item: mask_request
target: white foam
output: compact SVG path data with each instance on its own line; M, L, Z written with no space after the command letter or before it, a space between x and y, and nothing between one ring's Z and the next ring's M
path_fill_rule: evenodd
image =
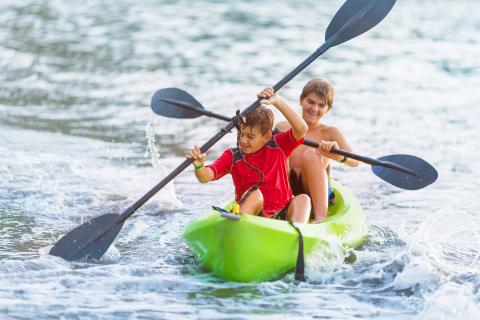
M391 285L397 290L402 290L410 288L415 288L417 285L424 288L428 287L437 280L434 268L426 261L421 257L415 257L405 266L404 270L397 274L394 280Z
M440 288L431 296L426 298L425 304L423 309L415 318L420 320L449 320L453 319L472 320L480 319L480 306L478 303L478 296L474 292L472 285L468 284L462 285L450 282L448 282Z

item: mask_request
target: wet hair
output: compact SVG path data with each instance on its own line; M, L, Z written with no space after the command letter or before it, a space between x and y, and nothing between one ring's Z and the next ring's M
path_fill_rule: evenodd
M314 78L309 81L304 87L300 96L300 101L304 100L312 92L326 102L329 111L332 108L334 95L334 90L332 86L327 82L323 80L318 78Z
M257 127L262 135L266 135L267 133L271 132L273 127L274 117L273 112L265 106L261 105L254 110L245 117L245 122L242 126L243 128L248 127L252 128Z

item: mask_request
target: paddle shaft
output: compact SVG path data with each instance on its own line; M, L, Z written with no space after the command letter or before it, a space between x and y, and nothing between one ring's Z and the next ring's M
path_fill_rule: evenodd
M331 148L330 152L360 161L367 164L374 166L380 166L400 171L420 178L418 174L414 171L394 163L371 158L363 156L358 155L347 151L335 148ZM304 145L310 146L318 149L320 145L316 141L304 140Z

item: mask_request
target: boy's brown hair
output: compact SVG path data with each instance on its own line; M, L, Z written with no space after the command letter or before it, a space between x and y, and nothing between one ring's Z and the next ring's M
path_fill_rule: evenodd
M304 87L300 96L300 101L307 97L310 93L313 93L320 97L323 101L324 100L328 107L328 110L330 110L333 104L334 90L332 86L327 82L319 78L315 78L310 80Z
M261 134L264 135L272 131L273 126L274 118L273 112L265 106L261 105L254 110L245 117L245 122L242 126L243 128L248 127L254 128L255 127L259 128Z

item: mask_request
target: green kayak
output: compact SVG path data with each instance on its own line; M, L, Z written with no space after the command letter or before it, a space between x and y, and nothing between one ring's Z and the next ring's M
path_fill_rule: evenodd
M249 215L233 215L229 218L224 217L220 212L214 210L194 221L188 226L183 235L186 242L204 267L225 280L243 282L255 282L264 281L276 278L286 272L295 268L298 250L298 233L288 222ZM304 252L306 256L314 250L322 250L322 246L333 240L346 248L354 248L363 242L368 230L367 220L357 199L349 189L336 182L332 182L335 195L335 202L329 209L328 217L321 224L297 224L303 235L304 241ZM231 208L232 202L225 207L228 212Z

